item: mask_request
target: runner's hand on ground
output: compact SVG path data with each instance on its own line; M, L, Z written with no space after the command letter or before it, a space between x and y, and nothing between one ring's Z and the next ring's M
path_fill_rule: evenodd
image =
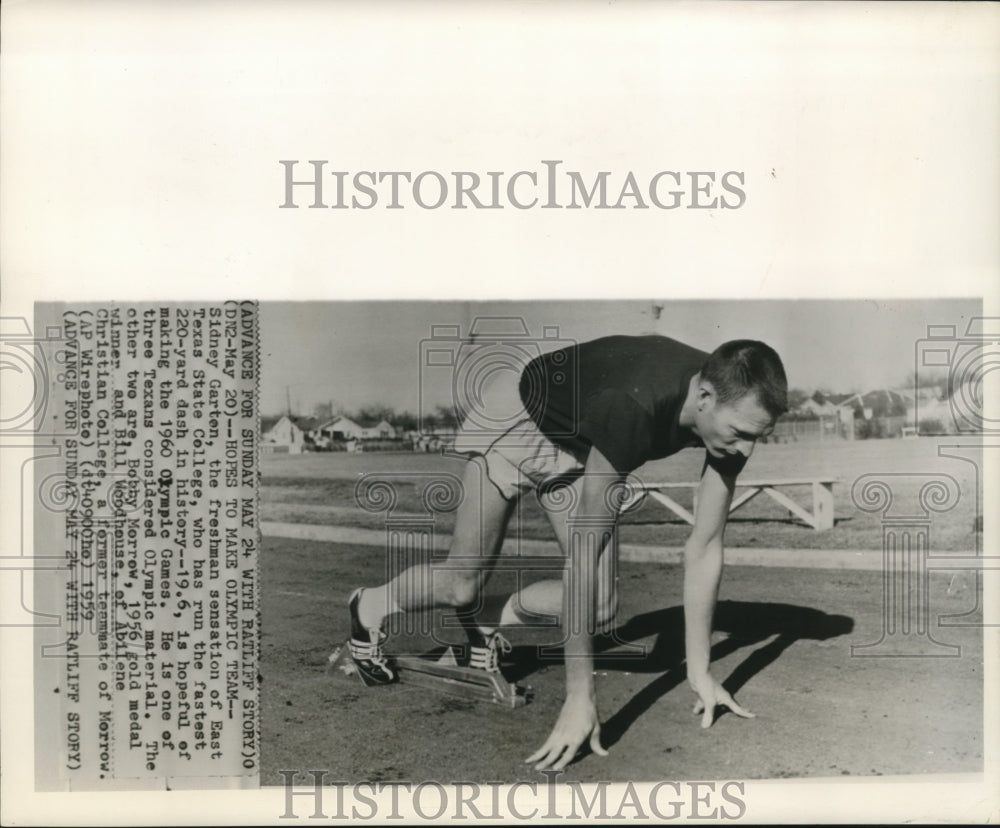
M693 713L702 715L701 728L708 728L714 723L715 706L725 706L738 716L745 718L754 718L755 714L744 708L737 703L729 692L710 675L697 678L689 678L689 683L699 697L694 706Z
M596 708L592 700L586 699L579 701L569 698L565 701L555 726L546 741L540 749L526 759L526 763L537 762L534 770L561 770L573 760L581 746L589 738L590 749L596 754L604 756L607 752L600 743L600 726Z

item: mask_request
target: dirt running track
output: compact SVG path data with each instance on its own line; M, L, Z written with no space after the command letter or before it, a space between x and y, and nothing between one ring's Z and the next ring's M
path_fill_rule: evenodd
M621 645L611 645L595 662L599 707L609 757L586 756L569 766L562 779L588 781L862 776L982 771L983 656L980 630L973 625L936 630L935 638L962 647L959 658L851 658L850 646L878 641L882 627L881 573L752 567L727 567L720 595L712 670L758 718L748 721L726 713L704 732L691 712L693 696L683 679L682 570L676 565L626 564L621 567L618 639L645 645L645 653L625 660L610 657ZM565 689L560 662L539 663L535 653L541 631L511 632L513 662L504 671L534 688L534 702L516 711L405 686L369 689L327 670L327 656L348 634L345 600L355 586L384 581L384 565L379 549L266 538L262 555L262 785L282 784L279 770L328 769L328 781L545 781L521 761L541 744L558 714ZM975 577L933 577L930 590L932 615L965 613L977 607ZM433 640L398 635L391 646L408 651L431 648ZM490 583L490 593L509 593L511 576L497 575Z

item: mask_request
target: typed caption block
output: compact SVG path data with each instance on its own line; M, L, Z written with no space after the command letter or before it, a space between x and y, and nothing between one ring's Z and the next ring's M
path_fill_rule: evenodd
M257 665L259 644L258 597L258 396L259 350L257 305L249 301L213 304L37 305L35 329L60 332L47 369L45 403L40 411L33 471L35 555L63 557L61 569L35 574L35 608L48 616L36 626L36 779L40 790L255 786L259 763Z

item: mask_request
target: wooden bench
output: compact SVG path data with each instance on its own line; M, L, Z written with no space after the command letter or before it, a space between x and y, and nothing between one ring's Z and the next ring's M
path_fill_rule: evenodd
M737 491L730 506L730 513L744 505L761 493L765 493L815 530L831 529L834 524L834 506L833 487L837 478L812 478L785 478L761 480L737 480ZM675 501L666 492L672 489L693 489L693 511L697 511L697 496L698 482L682 482L678 483L644 483L641 489L621 507L623 513L637 506L646 493L689 524L694 524L694 514ZM812 490L812 512L801 506L778 488L788 486L810 486Z

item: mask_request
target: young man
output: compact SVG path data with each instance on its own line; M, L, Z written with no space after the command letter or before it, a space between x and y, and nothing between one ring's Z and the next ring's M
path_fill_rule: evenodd
M518 622L522 614L558 616L562 623L567 695L559 717L546 742L526 760L540 770L565 768L584 744L603 755L593 676L592 635L609 628L616 610L612 537L621 502L613 493L629 473L647 461L671 455L686 447L703 446L706 450L693 531L685 547L684 601L688 682L697 694L703 728L710 725L719 704L744 717L753 715L739 706L709 671L711 626L723 561L723 534L736 479L758 440L772 429L775 420L787 407L787 380L779 357L767 344L751 340L728 341L710 354L662 336L610 336L545 354L530 361L518 378L502 371L483 396L483 416L468 418L457 437L455 450L471 456L466 475L466 498L459 507L448 561L412 567L381 587L356 590L349 601L352 634L348 649L368 685L394 682L395 670L382 651L384 619L390 614L453 606L469 635L467 663L480 669L497 670L497 648L507 645L494 628L478 626L474 617L483 585L502 547L506 525L519 495L536 488L567 560L563 579L532 583L511 596L500 620L500 626ZM447 566L451 559L461 559L461 569ZM478 557L478 568L469 567L469 557Z

